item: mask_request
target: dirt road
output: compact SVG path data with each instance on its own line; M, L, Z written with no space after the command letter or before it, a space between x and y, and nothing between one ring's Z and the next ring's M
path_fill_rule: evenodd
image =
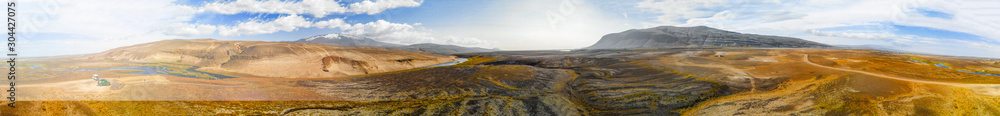
M253 85L254 83L250 81L230 81L233 82L245 82L248 84L244 85L221 85L209 84L191 83L176 82L160 81L152 81L148 82L142 82L124 83L120 83L123 85L143 84L147 83L166 84L173 84L192 85L201 86L220 87L247 87Z

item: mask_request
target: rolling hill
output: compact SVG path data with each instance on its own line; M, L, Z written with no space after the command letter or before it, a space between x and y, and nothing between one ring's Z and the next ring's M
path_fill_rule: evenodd
M275 42L243 41L225 41L209 39L199 39L195 40L167 40L117 48L84 57L90 60L107 60L119 62L148 63L166 62L170 63L189 64L200 68L196 69L217 72L233 72L268 77L306 78L313 77L327 77L366 74L402 70L432 65L455 60L450 56L394 51L314 44Z

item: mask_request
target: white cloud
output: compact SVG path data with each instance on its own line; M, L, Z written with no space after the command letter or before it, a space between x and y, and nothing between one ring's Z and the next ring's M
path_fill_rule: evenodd
M823 31L815 30L810 30L810 33L814 35L822 36L841 37L853 38L872 39L888 39L897 38L899 37L895 34L889 33L862 33L842 32Z
M489 2L493 4L486 5L475 15L448 20L447 24L453 26L443 26L435 29L436 32L445 33L459 37L472 37L496 43L497 47L506 50L541 50L564 49L576 49L586 47L595 43L605 34L619 32L632 28L622 14L601 9L602 5L624 3L620 1L563 0L507 0L502 2ZM629 17L640 16L629 13ZM621 5L631 7L626 3Z
M378 13L388 9L390 9L402 7L416 7L420 5L423 1L405 0L379 0L375 2L372 2L368 0L364 1L350 4L350 10L351 12L360 13L365 13L369 14L369 15Z
M343 29L350 28L351 25L347 23L342 19L338 18L334 18L336 19L332 19L325 21L321 21L314 23L313 27L326 28L338 28Z
M274 0L238 0L231 2L219 2L209 3L200 8L200 11L224 14L251 13L269 13L292 14L310 14L316 17L323 17L330 14L355 13L363 14L376 14L388 9L403 7L415 7L420 5L423 1L405 0L381 0L373 2L368 0L349 4L347 8L337 1L333 0L303 0L299 2Z
M911 5L900 5L907 9L923 8L935 10L953 14L952 19L944 19L920 15L912 13L908 13L905 17L898 18L892 21L895 23L904 25L928 27L945 30L973 34L991 39L995 42L1000 42L1000 33L995 33L1000 31L1000 11L1000 1L992 0L968 0L959 2L943 1L929 1L919 0L908 4L913 4Z
M390 43L403 44L434 43L465 46L482 47L493 47L493 43L476 38L449 36L437 36L432 30L415 26L419 24L392 23L382 20L378 20L378 21L366 23L360 23L352 25L346 28L339 28L344 31L341 34L349 36L356 36L372 38L378 41ZM344 26L336 26L339 27L346 27Z
M173 0L147 0L141 1L125 0L30 0L28 1L19 1L17 19L18 17L19 44L23 56L43 56L73 54L94 53L120 46L169 39L179 38L179 36L164 34L164 28L177 25L172 25L190 20L197 11L194 8L173 4ZM178 35L196 35L200 33L172 33Z
M768 23L793 19L801 18L807 15L798 13L797 13L786 10L755 10L753 11L723 11L706 18L695 18L687 20L684 24L680 24L675 26L700 26L704 25L719 28L742 27L744 26L765 23ZM766 15L768 17L757 17L762 15Z
M714 8L723 7L730 4L730 2L726 0L668 0L660 1L647 0L637 3L636 7L658 13L663 14L657 18L659 22L669 25L680 24L684 22L680 20L690 19L707 16L711 16L712 14L716 14L719 10L708 10Z
M942 39L922 37L913 35L903 35L891 33L881 32L849 32L827 31L812 30L808 33L819 36L836 37L848 38L869 39L879 40L888 42L892 43L896 46L902 47L906 47L915 46L923 44L932 44L939 41L943 41Z
M21 18L25 18L22 23L28 23L28 25L44 25L37 30L37 32L44 33L53 33L76 34L96 37L99 38L119 38L123 36L157 31L167 25L181 22L188 21L195 12L193 8L174 4L169 0L132 1L128 0L76 0L72 1L59 1L55 2L39 1L31 1L20 3L24 5L19 14L23 14ZM49 16L48 18L34 19L34 18ZM114 2L112 3L97 3L99 2Z
M990 49L997 48L997 46L995 45L986 44L974 42L966 42L972 47L974 47L986 49Z
M495 47L494 42L488 41L473 37L464 37L450 36L446 36L444 37L439 37L439 39L435 39L438 41L435 43L441 43L455 45L473 46L476 47L491 48Z
M989 57L1000 58L1000 54L1000 49L996 49L998 45L981 42L976 42L964 40L960 40L933 38L923 37L912 35L899 34L876 32L854 32L832 31L825 31L811 30L809 33L816 36L823 37L836 37L844 40L842 41L857 41L872 40L884 42L886 44L859 42L852 42L848 45L878 45L883 47L917 53L925 53L956 56L968 56Z
M224 36L254 35L259 34L264 34L273 33L277 32L282 31L288 32L297 30L298 28L309 27L313 26L313 22L306 21L304 17L296 15L292 15L288 16L280 17L272 21L251 21L240 23L235 26L219 26L219 35Z
M797 35L787 32L808 32L813 29L859 25L866 25L871 23L884 22L901 25L927 27L945 30L972 34L990 38L999 42L1000 39L1000 26L1000 11L1000 1L979 0L957 1L905 0L870 0L848 1L814 0L781 0L759 1L676 1L672 0L658 1L649 0L636 3L635 7L656 13L660 15L655 22L646 22L650 25L675 25L684 26L705 25L713 27L746 32L786 35ZM955 15L952 19L943 19L935 17L925 16L915 13L917 9L930 9Z
M252 21L240 23L234 26L218 26L195 24L174 24L169 34L186 35L204 35L211 34L217 31L220 36L234 36L264 34L279 32L287 32L294 31L301 28L333 28L341 30L339 35L371 38L378 41L390 43L401 44L434 43L466 46L485 47L492 47L492 43L475 38L451 36L440 36L429 29L419 27L419 23L414 24L398 23L394 23L383 20L378 20L373 22L352 24L346 23L342 18L336 18L323 21L311 22L306 18L296 15L282 16L272 21Z
M344 29L349 31L343 33L347 34L367 36L369 37L384 36L392 34L399 32L412 32L416 30L412 25L406 24L396 23L392 23L382 20L378 20L378 21L360 24L356 24L349 28Z
M166 28L170 30L168 30L167 34L173 35L188 36L198 36L207 35L215 33L218 28L217 26L212 25L198 24L176 23L171 25Z

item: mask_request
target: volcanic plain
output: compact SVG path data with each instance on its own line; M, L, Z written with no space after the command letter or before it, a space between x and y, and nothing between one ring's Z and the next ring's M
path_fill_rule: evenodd
M25 96L17 109L6 108L0 109L4 115L142 115L169 114L222 115L299 115L322 114L359 115L817 115L1000 115L1000 77L964 72L955 69L982 72L1000 71L999 60L897 53L872 50L844 49L767 49L745 48L671 48L665 49L592 50L568 51L515 51L455 54L469 60L457 65L428 68L415 67L402 70L340 76L297 78L258 76L265 73L239 72L238 78L205 79L168 75L148 75L134 74L135 70L67 71L27 68L25 72L36 80L26 81L19 89L32 91L18 94ZM89 78L89 74L98 74L116 81L110 86L96 86ZM42 66L85 66L93 63L73 63L47 64L43 58L32 63ZM134 64L134 62L100 64L105 66ZM181 62L177 65L207 66ZM933 65L938 63L947 64L949 68ZM317 64L313 70L321 70Z

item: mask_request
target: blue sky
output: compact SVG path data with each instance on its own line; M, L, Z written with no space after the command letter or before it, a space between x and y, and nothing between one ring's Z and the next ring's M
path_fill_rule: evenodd
M378 0L234 0L212 1L184 0L49 0L22 2L19 18L33 18L23 22L20 41L26 56L48 56L93 53L124 46L170 39L188 39L211 38L223 40L288 41L324 34L338 34L369 37L380 41L401 44L432 43L514 50L569 49L586 47L596 42L602 35L633 29L668 25L675 26L706 26L739 32L794 37L835 45L873 45L913 52L957 56L970 56L1000 58L1000 17L1000 2L987 0L949 1L906 0L886 1L798 0L620 0L613 1L601 0Z

